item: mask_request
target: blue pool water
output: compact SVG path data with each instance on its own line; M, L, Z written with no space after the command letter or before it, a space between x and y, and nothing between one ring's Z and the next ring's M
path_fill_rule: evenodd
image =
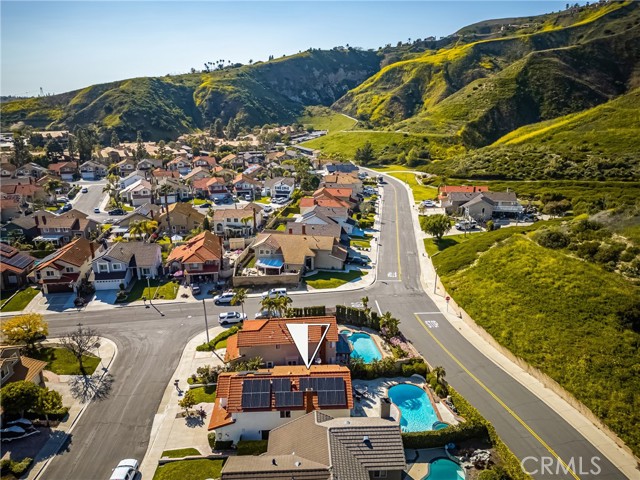
M422 480L465 480L464 470L456 463L446 458L441 458L430 462L429 474Z
M401 413L400 425L403 432L408 432L429 431L438 419L430 400L425 391L415 385L407 384L400 384L392 387L387 391L390 399L399 409Z
M349 331L341 331L340 333L345 335L345 336L353 348L352 357L357 358L361 358L365 363L369 363L375 360L379 360L383 357L371 336L365 333L352 333Z

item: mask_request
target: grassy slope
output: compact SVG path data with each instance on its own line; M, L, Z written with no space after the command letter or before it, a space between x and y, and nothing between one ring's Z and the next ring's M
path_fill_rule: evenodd
M599 267L568 256L561 252L544 249L520 234L514 235L519 229L503 229L495 232L473 236L463 243L446 249L433 258L446 286L463 308L500 343L556 380L586 405L618 434L637 455L640 451L640 435L635 427L640 421L640 380L638 358L639 333L628 330L620 330L617 318L639 298L640 290L616 274L604 271ZM503 243L490 249L494 240L509 238ZM487 251L478 258L476 251Z
M314 106L316 107L308 107L302 116L298 118L298 122L302 123L303 125L312 127L317 130L327 130L329 134L332 134L340 131L349 130L354 127L357 121L350 118L345 115L338 113L327 108L320 107Z
M415 174L407 172L408 173L390 173L390 175L408 184L413 193L414 199L416 202L420 202L424 200L432 200L436 198L438 192L436 187L420 184L418 181Z

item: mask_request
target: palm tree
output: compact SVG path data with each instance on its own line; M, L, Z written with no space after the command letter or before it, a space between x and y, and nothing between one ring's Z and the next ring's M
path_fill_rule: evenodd
M365 296L361 298L361 302L363 306L363 307L366 311L368 308L368 304L369 300L368 296Z
M274 313L278 310L277 299L268 296L264 298L263 298L260 303L261 310L263 310L267 311L268 317L272 317Z
M248 290L244 288L236 288L238 289L234 289L234 296L231 301L232 306L233 305L240 304L241 306L243 316L244 318L244 302L246 301L248 293Z
M135 237L137 240L144 232L143 225L144 221L133 221L129 226L129 233Z
M154 220L144 220L140 221L140 226L141 230L144 235L149 236L154 233L158 226L158 222Z
M396 336L399 332L398 324L400 323L398 319L394 318L390 312L387 312L381 316L379 320L380 327L385 330L385 335L389 338Z
M119 178L115 175L108 175L107 179L108 183L104 186L102 191L108 193L114 206L118 208L121 204L119 197Z
M62 183L60 180L54 179L49 179L44 186L45 190L51 195L53 195L54 199L54 203L58 204L57 203L57 190L58 190L62 187Z
M276 297L275 302L276 308L279 313L279 317L286 317L289 310L289 306L293 303L291 297L287 296L281 296L277 298Z
M166 184L161 185L157 192L164 196L164 202L166 210L166 215L167 223L169 231L171 236L171 224L169 211L168 204L168 195L173 192L173 188L170 184L164 183Z

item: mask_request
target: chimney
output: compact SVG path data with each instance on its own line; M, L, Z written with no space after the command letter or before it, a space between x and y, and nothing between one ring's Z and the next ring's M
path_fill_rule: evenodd
M314 393L312 389L309 388L304 391L305 405L305 413L309 413L313 411L314 411L313 400L313 393Z
M302 227L302 235L306 235L306 225L303 224Z
M380 401L380 417L383 418L391 418L391 411L390 413L391 406L391 402L389 398L387 397L383 397Z

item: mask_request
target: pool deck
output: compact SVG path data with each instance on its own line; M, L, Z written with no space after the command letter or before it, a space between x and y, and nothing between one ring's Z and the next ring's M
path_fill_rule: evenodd
M420 375L414 375L410 377L403 377L383 378L371 380L352 380L353 387L363 391L365 386L369 395L360 399L354 403L353 416L365 416L378 417L380 410L380 398L388 397L388 389L395 385L405 383L414 385L424 389L425 381ZM436 414L439 420L446 423L454 425L460 422L457 418L436 395L431 392L429 387L425 389L430 398ZM397 415L397 407L395 407L396 413Z
M430 449L405 449L405 455L407 462L407 478L414 480L421 480L429 474L430 462L439 458L448 458L444 448L434 448Z
M339 332L348 331L352 334L353 333L366 333L371 337L382 356L382 359L389 356L392 356L390 349L380 336L379 332L367 327L358 327L346 324L338 324Z

